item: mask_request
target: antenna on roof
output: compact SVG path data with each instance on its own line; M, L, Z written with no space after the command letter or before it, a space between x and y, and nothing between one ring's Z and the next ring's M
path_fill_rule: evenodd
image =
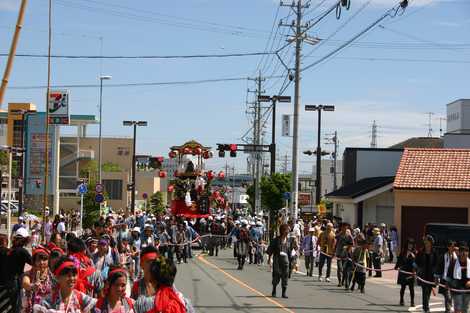
M426 113L428 116L428 122L427 126L428 128L428 132L427 137L433 137L432 134L433 131L432 126L432 116L435 114L432 112L428 112Z
M373 148L377 148L377 127L378 127L375 120L374 119L372 126L372 133L371 138L372 136L370 147Z

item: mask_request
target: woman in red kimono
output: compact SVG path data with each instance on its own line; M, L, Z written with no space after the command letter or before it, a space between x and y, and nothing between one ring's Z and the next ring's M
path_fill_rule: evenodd
M35 313L61 312L62 313L86 313L91 312L95 305L97 300L90 297L75 288L78 274L78 269L73 259L63 255L57 262L53 272L57 282L56 287L49 296L44 299L41 304L36 304L33 308Z
M99 298L95 308L95 313L134 313L134 300L130 298L126 297L126 288L128 280L128 272L123 267L111 266L105 283L104 296Z
M22 278L21 312L24 313L31 313L33 310L33 305L38 304L51 293L53 282L53 277L48 267L49 251L43 247L38 247L32 251L32 262L33 264L31 270L25 273Z
M173 285L177 270L173 261L162 256L160 256L152 263L151 272L155 286L156 292L155 296L139 297L134 307L135 313L193 313L194 310L188 299L184 298L182 294L176 290Z

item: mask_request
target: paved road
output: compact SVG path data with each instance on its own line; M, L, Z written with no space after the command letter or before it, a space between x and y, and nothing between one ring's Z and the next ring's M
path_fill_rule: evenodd
M336 287L337 282L334 278L331 283L317 282L313 278L300 274L295 274L289 282L288 294L289 299L267 297L271 292L271 274L266 266L247 265L243 271L236 270L236 260L231 257L232 250L223 250L218 257L210 257L206 255L201 255L190 260L189 264L178 265L178 274L176 285L192 302L197 312L244 312L248 313L255 312L352 312L422 312L420 305L416 308L401 307L397 305L399 296L398 286L389 278L379 279L373 278L368 280L366 286L366 294L346 292L340 288ZM431 298L433 312L442 312L442 297ZM416 302L420 304L419 286L417 289ZM280 286L278 292L280 295Z

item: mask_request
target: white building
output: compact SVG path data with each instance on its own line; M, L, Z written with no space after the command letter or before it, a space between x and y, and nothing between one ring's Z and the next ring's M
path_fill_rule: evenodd
M470 148L470 99L460 99L448 104L447 105L447 130L443 137L444 141L444 148Z

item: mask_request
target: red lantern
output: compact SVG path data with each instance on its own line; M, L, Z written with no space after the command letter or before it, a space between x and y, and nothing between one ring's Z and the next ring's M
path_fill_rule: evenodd
M218 199L220 196L220 192L219 191L215 191L212 196L213 196L214 199Z
M159 173L159 177L162 178L166 178L167 176L167 172L165 171L160 171Z
M220 171L218 175L219 179L224 179L225 177L225 173L222 171Z
M185 147L183 150L183 154L192 154L192 149L188 147Z
M213 172L214 171L208 171L206 175L207 175L207 178L209 181L213 179L215 176Z
M163 163L164 159L164 157L163 156L159 156L158 158L157 156L157 160L161 165Z
M174 191L174 186L172 185L168 185L167 191L171 193L172 192Z
M170 158L176 158L178 154L178 151L174 150L170 152L169 155Z
M198 147L193 150L193 154L197 155L201 155L202 153L202 149L199 147Z

